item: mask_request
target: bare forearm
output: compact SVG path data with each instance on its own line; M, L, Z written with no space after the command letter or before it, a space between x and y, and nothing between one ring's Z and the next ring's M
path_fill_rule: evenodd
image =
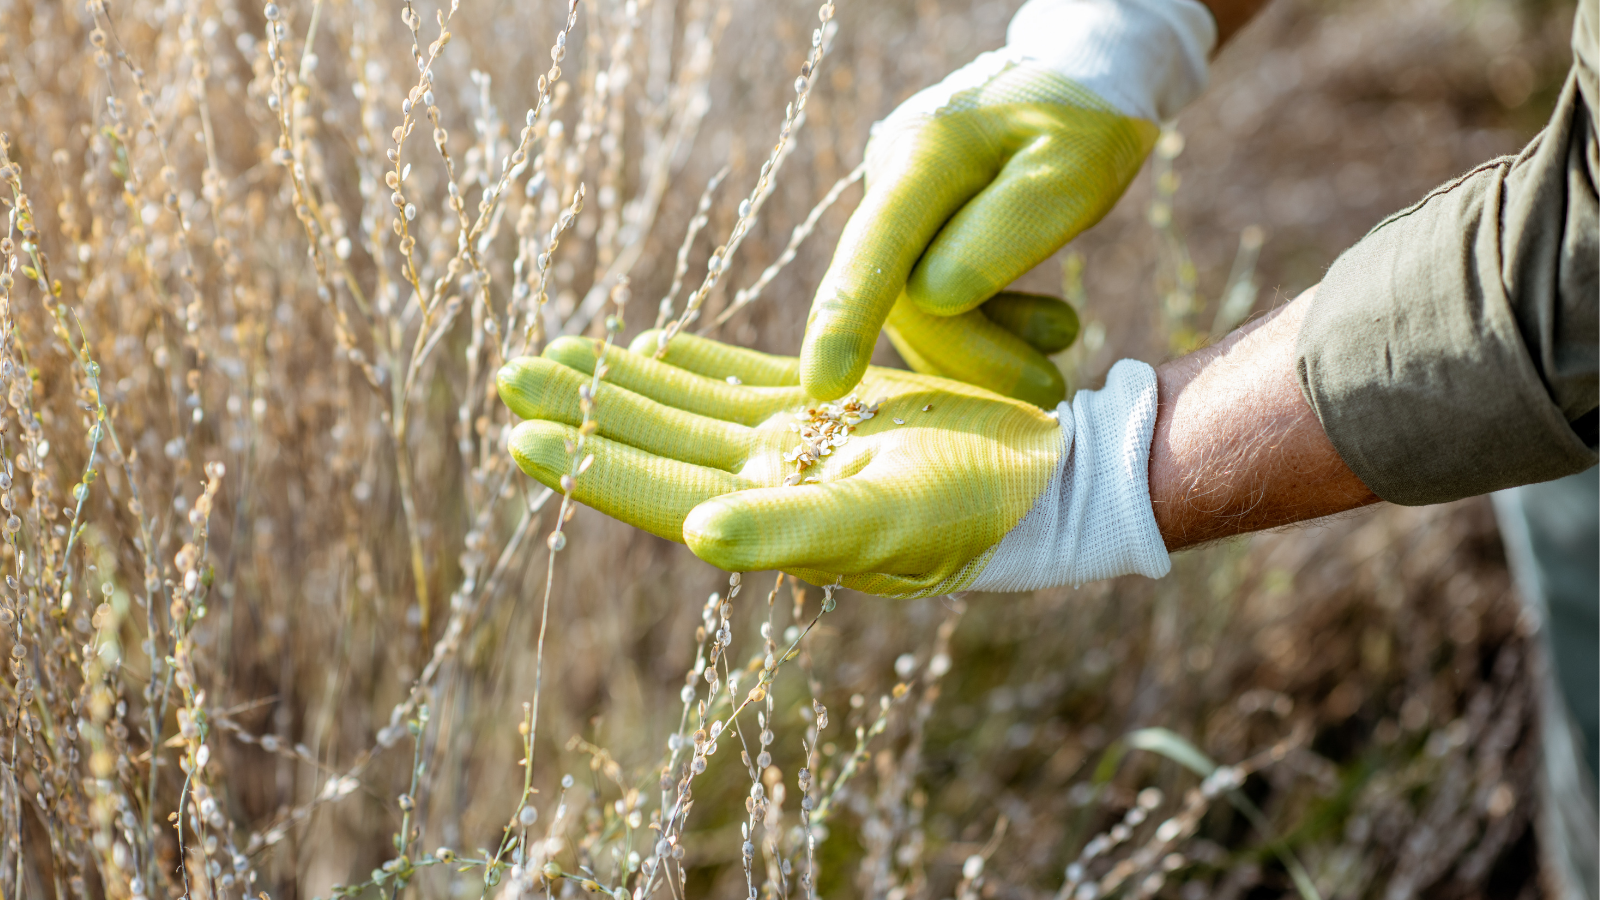
M1267 4L1268 0L1200 0L1211 11L1218 28L1218 48L1223 45L1246 24L1261 9Z
M1314 289L1211 347L1158 368L1158 409L1149 467L1151 494L1156 520L1169 551L1224 537L1313 519L1371 504L1379 499L1344 465L1300 391L1294 366L1294 343Z

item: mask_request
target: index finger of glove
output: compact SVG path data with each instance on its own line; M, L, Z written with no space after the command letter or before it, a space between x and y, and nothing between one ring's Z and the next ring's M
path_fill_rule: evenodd
M669 365L711 378L725 380L732 375L746 385L774 387L799 385L798 359L791 357L773 355L689 334L678 334L667 346L661 360ZM629 349L639 355L655 358L664 329L652 329L642 333L631 342Z
M904 134L874 162L869 189L843 231L832 261L815 294L800 355L801 384L811 396L828 401L845 395L864 375L881 328L919 257L947 219L994 176L998 165L947 120L930 120L925 126Z
M697 465L732 471L743 465L751 448L750 430L742 425L673 408L620 386L602 381L595 396L593 416L600 434L655 455ZM583 423L580 390L589 387L591 377L548 358L521 357L506 364L498 373L497 384L502 401L521 419L548 420L574 427Z
M606 354L607 370L603 382L621 387L669 407L698 415L749 426L760 423L776 413L801 406L806 399L799 387L766 387L744 386L741 378L731 382L725 379L708 377L628 350L612 347ZM598 342L590 338L567 336L551 341L542 355L585 374L593 374Z

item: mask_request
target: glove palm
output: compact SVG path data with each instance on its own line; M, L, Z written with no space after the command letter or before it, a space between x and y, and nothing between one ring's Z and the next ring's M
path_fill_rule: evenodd
M661 537L686 542L697 555L728 571L782 569L817 583L834 583L885 596L919 596L962 589L975 579L1003 537L1026 516L1061 465L1065 449L1059 422L1036 407L951 381L884 368L869 368L857 394L882 403L875 416L860 422L846 441L803 471L810 483L783 486L797 466L784 458L798 446L793 414L811 404L799 383L798 362L682 335L671 343L663 360L651 359L657 335L648 331L634 342L645 354L612 348L606 356L607 373L595 398L598 432L588 442L596 460L574 485L576 500ZM539 358L514 359L498 376L502 399L524 421L511 434L510 452L525 472L553 489L570 466L565 444L575 439L581 418L577 394L595 365L595 344L585 338L561 338Z

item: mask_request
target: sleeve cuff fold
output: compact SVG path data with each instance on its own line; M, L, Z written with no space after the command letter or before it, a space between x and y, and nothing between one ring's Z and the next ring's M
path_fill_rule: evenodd
M1526 346L1503 279L1500 213L1511 159L1492 162L1435 191L1419 204L1388 219L1335 261L1317 291L1297 342L1296 363L1302 391L1344 462L1381 498L1404 506L1432 504L1569 475L1595 465L1596 450L1580 437L1550 393Z

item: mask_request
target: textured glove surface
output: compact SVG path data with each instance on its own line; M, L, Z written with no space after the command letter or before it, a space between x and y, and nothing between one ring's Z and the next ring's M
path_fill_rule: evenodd
M846 442L803 472L820 482L783 486L797 465L784 459L800 442L790 427L796 412L815 404L799 385L800 362L681 334L668 346L664 360L652 359L658 333L648 331L633 342L639 353L612 347L595 403L598 432L585 444L595 461L576 481L576 500L656 535L687 544L698 556L729 571L784 570L814 583L834 584L885 596L914 597L963 589L977 577L1001 540L1033 507L1064 459L1059 422L1036 407L954 381L877 367L868 368L856 394L867 403L882 402L875 416L858 424ZM571 466L565 442L575 440L581 419L577 393L596 363L594 341L568 337L552 342L541 357L515 359L498 374L501 398L524 421L512 432L510 451L524 472L553 489Z
M1152 147L1159 130L1153 123L1124 115L1086 89L1055 73L987 54L946 81L948 92L941 96L940 85L916 97L878 126L868 147L867 193L847 224L833 260L814 298L800 359L802 385L815 397L834 400L850 391L865 372L878 332L889 322L891 339L917 371L952 376L1047 407L1063 399L1066 387L1043 351L1007 328L1003 313L987 314L984 303L1104 215L1118 199ZM915 322L921 317L966 317L964 327L942 329ZM1057 318L1077 324L1069 306L1055 300ZM1036 302L1038 316L1052 316L1051 306Z
M1067 584L1073 585L1135 573L1158 579L1170 570L1170 557L1154 516L1148 482L1149 459L1157 408L1158 390L1155 369L1142 362L1125 358L1112 367L1102 390L1080 390L1071 402L1057 408L1067 460L1026 517L1001 541L981 574L969 587L974 590L1022 591Z
M1078 335L1078 318L1070 306L1052 297L1009 292L996 295L980 308L952 316L937 316L922 311L903 296L892 307L883 330L912 370L970 383L1045 408L1052 408L1063 396L1067 387L1059 369L1045 357L1068 347Z

